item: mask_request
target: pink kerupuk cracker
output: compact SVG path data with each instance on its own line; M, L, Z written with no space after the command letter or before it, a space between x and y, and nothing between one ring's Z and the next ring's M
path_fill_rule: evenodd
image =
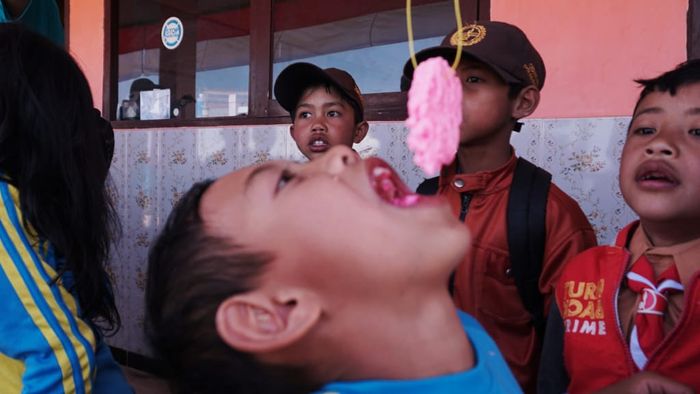
M407 141L409 149L414 153L413 162L422 169L426 175L431 176L436 174L442 165L451 163L455 156L459 142L459 129L462 119L462 86L455 72L448 64L446 60L440 57L428 59L420 63L414 72L411 87L408 94L408 118L406 122L409 129L409 133Z

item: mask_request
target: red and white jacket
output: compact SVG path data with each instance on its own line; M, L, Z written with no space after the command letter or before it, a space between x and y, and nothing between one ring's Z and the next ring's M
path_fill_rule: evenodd
M629 225L618 234L615 246L601 246L590 249L574 257L564 268L555 291L556 300L564 325L564 363L570 379L569 393L585 393L598 390L631 376L639 371L632 360L627 342L619 322L617 296L629 265L630 253L626 246L638 222ZM645 370L655 372L698 389L700 385L700 287L698 283L699 273L695 272L685 291L685 301L682 315L676 326L666 337L656 351L650 355Z

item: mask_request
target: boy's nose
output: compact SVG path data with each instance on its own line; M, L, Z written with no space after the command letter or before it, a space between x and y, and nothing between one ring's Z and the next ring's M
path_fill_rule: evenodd
M645 153L650 156L675 156L677 150L673 144L673 142L667 137L659 135L651 141L650 141L645 150Z
M335 145L321 157L312 163L318 162L324 172L332 174L339 174L349 166L357 163L360 159L358 154L350 148L344 145Z
M326 125L322 122L321 122L318 121L313 124L312 129L313 132L326 132L327 130L327 129Z

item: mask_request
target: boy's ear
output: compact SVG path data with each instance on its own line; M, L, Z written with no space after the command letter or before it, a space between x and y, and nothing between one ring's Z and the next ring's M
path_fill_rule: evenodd
M521 90L514 102L512 113L512 117L515 119L520 119L528 116L532 114L538 106L540 99L540 91L533 85L529 85Z
M290 125L289 129L290 135L293 139L294 135L294 125L292 125L294 124Z
M356 125L355 130L353 142L355 143L359 143L364 139L368 132L369 125L368 125L367 121L362 121Z
M317 299L314 295L304 291L292 289L278 292L272 297L259 291L232 296L221 303L217 309L216 318L216 328L219 335L229 346L241 351L255 353L274 351L286 348L300 339L318 322L321 314L321 306Z

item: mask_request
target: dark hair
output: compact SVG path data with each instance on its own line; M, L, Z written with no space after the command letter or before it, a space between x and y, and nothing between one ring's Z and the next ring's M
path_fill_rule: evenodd
M643 88L635 105L633 113L636 112L639 103L649 94L653 92L667 92L673 97L679 88L691 84L700 82L700 59L692 59L680 64L675 68L655 78L649 79L638 79L634 81L640 84Z
M93 109L93 114L96 120L96 128L102 142L102 150L108 167L104 174L106 179L109 173L108 170L113 157L115 145L114 132L110 122L103 118L97 109Z
M508 86L509 87L508 94L508 100L515 100L522 90L526 87L528 87L523 84L517 83L509 83ZM513 119L513 125L512 129L516 132L520 132L524 124L517 119Z
M16 24L0 24L0 170L5 181L17 187L25 230L52 245L59 260L58 276L69 270L74 278L74 291L78 299L82 317L93 321L97 320L108 330L119 330L120 320L115 304L110 280L104 267L109 253L110 243L119 225L105 185L110 163L105 140L110 133L94 109L88 82L75 61L62 49L43 37Z
M256 360L253 355L235 350L222 341L216 330L215 318L219 305L228 298L254 289L266 266L273 259L269 254L249 251L222 238L208 234L199 212L201 197L213 182L209 180L196 183L178 202L149 252L146 292L146 333L157 354L166 361L167 376L175 385L175 390L184 393L305 393L315 388L304 382L304 372L293 368L268 366Z
M509 83L508 85L509 89L508 93L508 97L510 100L514 100L526 86L524 84L518 83Z
M354 116L354 124L356 125L362 121L362 111L358 104L345 93L332 84L328 82L320 82L318 83L309 85L305 88L300 96L297 100L297 105L299 100L306 94L310 91L321 87L325 88L327 93L331 94L335 94L339 95L346 104L350 105L353 110ZM296 117L297 109L292 112L290 112L290 116L293 123Z

